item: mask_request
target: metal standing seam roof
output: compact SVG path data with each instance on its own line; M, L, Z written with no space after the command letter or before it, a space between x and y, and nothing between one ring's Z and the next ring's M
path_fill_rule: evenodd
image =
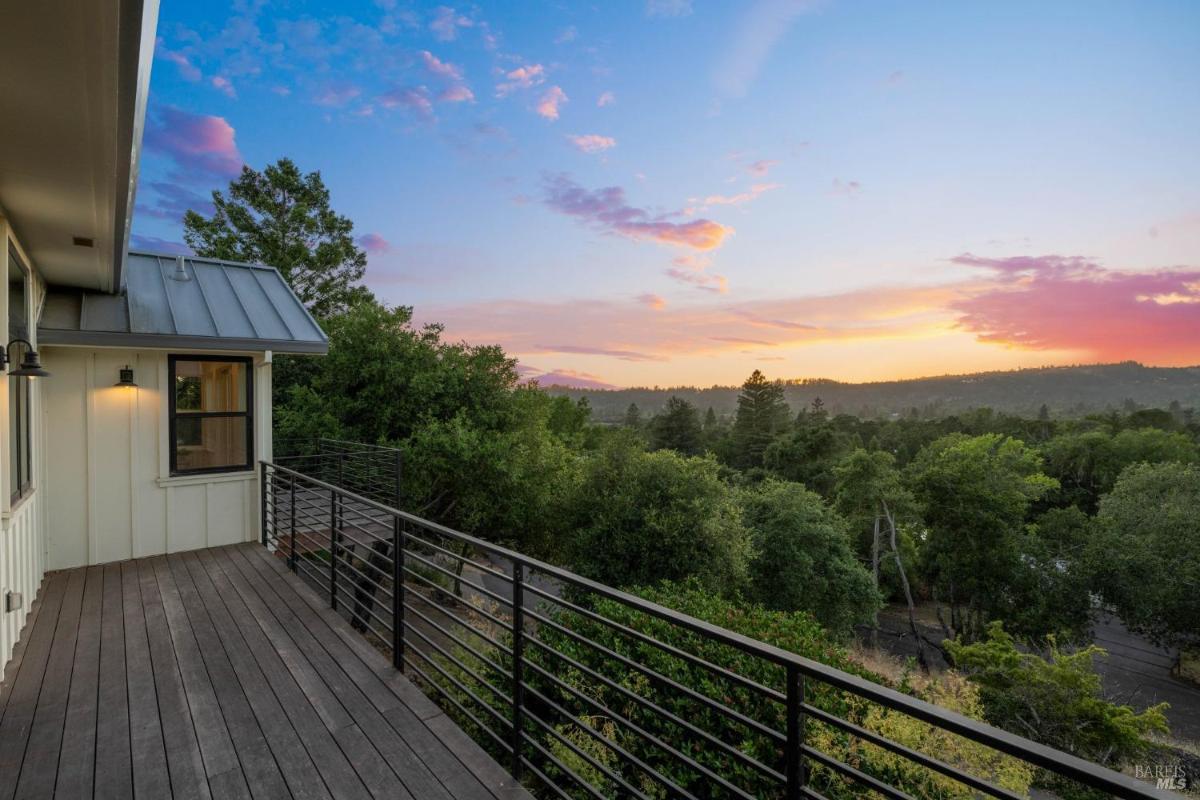
M274 267L210 259L131 252L126 262L126 289L119 295L50 286L37 332L41 344L237 350L269 350L281 353L327 353L328 338Z

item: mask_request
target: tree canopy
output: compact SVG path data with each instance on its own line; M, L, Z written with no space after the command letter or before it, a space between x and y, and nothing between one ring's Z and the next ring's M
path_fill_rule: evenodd
M345 309L370 293L360 282L366 270L366 254L354 243L352 221L332 210L329 192L318 172L303 173L290 158L282 158L260 172L244 165L241 174L229 184L227 192L213 191L214 214L208 218L193 210L187 211L183 220L185 241L197 255L228 260L267 264L278 268L303 303L320 319Z

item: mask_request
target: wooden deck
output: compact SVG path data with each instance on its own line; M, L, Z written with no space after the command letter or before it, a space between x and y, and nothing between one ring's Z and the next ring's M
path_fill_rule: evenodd
M49 797L160 798L412 798L419 800L511 800L530 797L445 715L260 545L248 544L48 574L0 690L0 799Z

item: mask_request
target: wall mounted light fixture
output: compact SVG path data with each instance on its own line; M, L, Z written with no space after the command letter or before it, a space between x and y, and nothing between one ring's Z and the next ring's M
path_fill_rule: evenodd
M17 338L12 340L0 354L0 367L5 367L12 363L11 350L13 346L19 344L25 346L25 352L19 367L8 372L9 376L38 377L50 377L51 373L44 369L41 364L39 354L26 339Z
M119 370L119 381L113 386L118 387L130 387L137 388L138 384L137 385L134 379L134 372L127 364L125 367Z

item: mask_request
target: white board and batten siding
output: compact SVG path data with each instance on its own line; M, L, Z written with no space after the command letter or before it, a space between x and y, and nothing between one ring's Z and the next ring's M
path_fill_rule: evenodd
M33 482L31 490L17 500L10 496L10 451L13 446L9 416L10 404L9 391L12 383L21 379L0 374L0 680L3 676L2 668L11 656L46 571L43 532L43 492L39 483L44 427L41 423L40 380L35 380L31 386L29 410ZM9 300L8 281L10 252L15 252L27 270L24 319L34 319L44 297L45 285L36 268L9 227L6 219L0 215L0 273L5 276L4 290L0 292L0 331L5 335L0 345L9 342ZM5 611L5 597L11 592L22 599L12 611ZM37 334L35 326L28 326L27 335L36 348Z
M45 346L44 362L53 375L42 384L46 426L45 481L54 501L45 508L46 568L59 569L223 545L256 539L259 534L260 501L256 471L174 477L170 475L168 400L168 351L97 349ZM255 460L271 458L270 353L237 353L254 358L254 412ZM120 368L131 366L138 388L116 387Z

